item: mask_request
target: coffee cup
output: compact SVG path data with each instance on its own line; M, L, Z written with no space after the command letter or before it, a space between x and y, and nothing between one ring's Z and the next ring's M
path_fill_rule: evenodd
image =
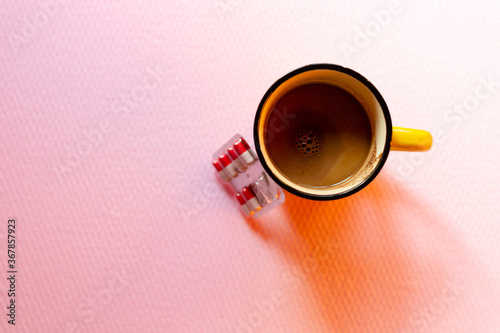
M315 200L330 200L342 198L355 193L365 187L377 176L384 164L391 150L414 152L428 151L432 145L432 136L428 131L398 127L393 127L388 107L382 96L372 83L355 71L338 65L328 64L313 64L295 70L276 81L264 95L258 107L254 123L254 138L256 150L263 167L274 181L284 189L303 198Z

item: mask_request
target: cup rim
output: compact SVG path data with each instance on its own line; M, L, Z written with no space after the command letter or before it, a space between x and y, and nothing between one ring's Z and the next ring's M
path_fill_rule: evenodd
M387 104L380 93L370 81L354 70L338 65L323 63L317 63L304 66L290 72L282 77L272 84L262 98L257 109L254 121L254 143L258 157L267 174L280 186L287 191L302 198L322 201L326 201L344 198L359 191L368 185L377 176L384 165L389 154L392 137L392 122ZM359 81L364 85L373 93L381 107L386 124L386 136L384 148L380 158L379 162L371 174L360 183L353 188L336 194L324 195L319 195L302 192L284 183L272 173L267 163L261 150L261 144L259 140L258 129L258 125L263 106L270 94L274 92L280 85L294 76L304 72L318 69L323 70L329 70L338 71L350 75Z

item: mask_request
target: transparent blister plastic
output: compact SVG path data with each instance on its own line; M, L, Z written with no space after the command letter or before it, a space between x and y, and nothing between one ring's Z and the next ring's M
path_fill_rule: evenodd
M236 202L246 216L259 217L281 204L285 201L284 192L267 174L254 151L240 134L236 134L212 155L212 163L216 171L223 181L230 183L235 193Z

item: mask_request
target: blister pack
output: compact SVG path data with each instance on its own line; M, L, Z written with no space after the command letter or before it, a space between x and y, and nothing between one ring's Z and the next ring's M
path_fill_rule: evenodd
M236 134L213 154L212 159L212 163L222 180L230 183L235 193L235 197L236 201L246 216L259 217L281 204L285 201L284 192L267 174L254 151L240 134Z

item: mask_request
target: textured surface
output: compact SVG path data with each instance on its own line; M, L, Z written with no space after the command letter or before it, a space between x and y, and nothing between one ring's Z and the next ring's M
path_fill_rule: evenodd
M7 326L6 233L7 218L18 219L17 332L496 332L500 330L499 184L498 163L500 83L500 5L497 1L472 2L434 1L428 4L415 1L373 1L368 5L359 1L283 2L234 0L186 1L44 1L45 5L24 1L4 1L0 6L0 242L0 331L13 328ZM336 202L309 202L288 194L286 203L260 220L246 220L216 178L210 162L211 153L237 131L250 139L254 114L262 95L277 78L302 65L324 61L351 67L369 78L386 98L395 125L431 130L437 140L432 151L424 154L392 153L379 177L359 194Z

